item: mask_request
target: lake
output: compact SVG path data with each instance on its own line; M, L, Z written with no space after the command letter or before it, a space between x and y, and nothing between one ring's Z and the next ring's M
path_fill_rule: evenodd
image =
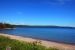
M54 41L64 43L75 44L75 29L61 28L21 28L17 27L16 29L8 29L0 30L0 33L4 33L13 35L17 35L25 37L29 37L34 38L46 40L50 41Z

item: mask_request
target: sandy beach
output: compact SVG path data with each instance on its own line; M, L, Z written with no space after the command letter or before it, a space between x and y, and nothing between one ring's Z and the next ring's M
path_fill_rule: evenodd
M66 44L60 43L49 41L36 39L25 37L18 36L5 34L1 33L0 34L0 35L4 36L9 37L12 39L14 39L27 42L32 42L37 41L41 41L41 45L48 47L55 47L60 49L61 50L75 50L75 45Z

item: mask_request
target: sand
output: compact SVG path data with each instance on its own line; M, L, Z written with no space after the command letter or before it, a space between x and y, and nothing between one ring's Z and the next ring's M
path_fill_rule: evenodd
M4 36L9 37L12 39L15 39L21 41L30 42L31 43L35 41L41 41L41 44L42 46L51 47L59 48L61 50L75 50L75 45L68 44L60 43L49 41L36 39L25 37L24 37L13 35L6 34L0 33L0 35Z

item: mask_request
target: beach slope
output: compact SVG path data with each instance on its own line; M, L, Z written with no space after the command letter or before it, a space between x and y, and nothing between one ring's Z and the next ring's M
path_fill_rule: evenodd
M75 50L75 45L66 44L60 43L49 41L36 39L25 37L18 36L6 34L0 33L0 35L4 36L9 37L12 39L15 39L21 41L30 42L31 43L36 41L40 41L42 46L51 47L55 47L60 49L61 50Z

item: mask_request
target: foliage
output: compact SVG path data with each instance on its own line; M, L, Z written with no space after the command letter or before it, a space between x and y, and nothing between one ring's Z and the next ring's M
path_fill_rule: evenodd
M13 28L14 26L10 24L4 23L0 23L0 29L9 28Z
M8 37L0 36L0 50L6 50L7 47L11 47L11 50L59 50L55 48L47 48L43 46L39 45L38 46L36 42L30 43L20 41L12 39L11 39ZM40 42L39 44L41 44Z

